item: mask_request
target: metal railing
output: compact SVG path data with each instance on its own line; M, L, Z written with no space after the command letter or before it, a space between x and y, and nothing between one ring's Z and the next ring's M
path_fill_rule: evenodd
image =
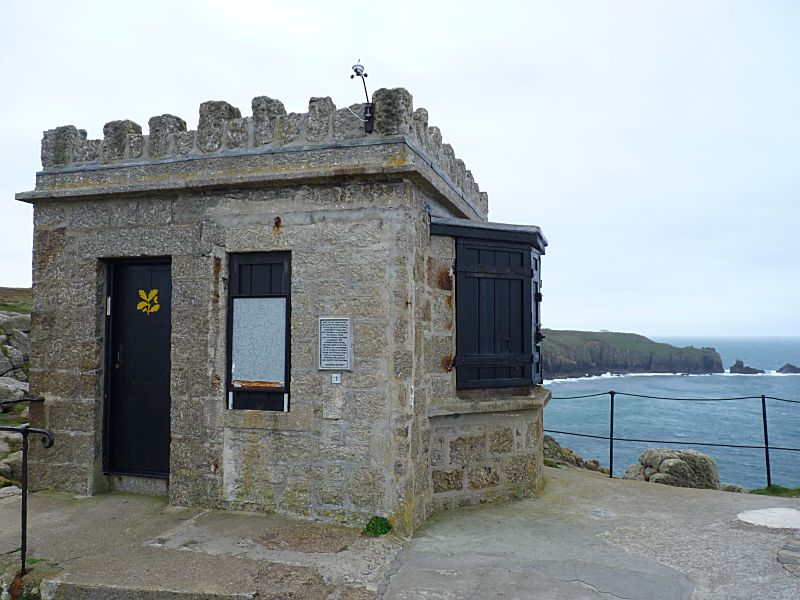
M772 485L770 454L770 449L784 451L800 452L800 448L773 446L769 445L769 438L767 408L767 400L796 404L800 404L800 400L794 400L764 395L717 398L688 398L655 396L611 391L598 393L572 396L552 397L553 400L570 400L596 398L608 395L610 399L609 408L610 415L608 436L604 436L556 430L543 429L548 433L607 440L609 441L609 477L613 477L614 442L659 443L657 444L754 449L763 449L766 470L767 488ZM760 400L761 404L763 431L763 445L734 444L675 440L642 439L614 437L615 413L615 399L620 396L647 399L675 401L682 402L722 402L744 400Z
M28 467L29 435L40 435L42 446L47 449L54 445L54 435L52 431L46 429L32 428L26 424L18 427L0 425L0 431L16 433L22 435L21 485L21 517L20 570L17 577L22 578L26 572L27 536L28 485ZM5 405L27 402L42 402L45 398L37 397L35 398L24 398L19 400L3 401L0 404Z

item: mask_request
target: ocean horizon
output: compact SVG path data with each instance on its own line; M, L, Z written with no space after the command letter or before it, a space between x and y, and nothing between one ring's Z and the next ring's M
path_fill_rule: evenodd
M713 347L719 352L726 372L706 375L658 374L604 375L578 378L546 380L544 384L552 390L553 398L545 409L544 428L593 435L609 435L609 396L570 400L563 397L615 391L615 437L699 443L671 446L677 448L691 448L713 456L719 466L721 481L738 484L748 489L764 487L767 483L764 450L703 446L699 442L741 445L763 445L763 425L760 395L794 401L798 403L769 399L767 405L770 447L800 448L800 375L779 374L774 372L788 362L800 367L800 337L650 336L655 341L669 343L676 346ZM800 452L771 449L770 460L773 483L791 487L800 487ZM609 462L609 441L561 434L551 434L561 443L587 459L595 458L605 467ZM637 462L642 451L649 447L663 447L669 444L630 442L614 442L614 476L621 476L628 466ZM737 358L752 367L765 370L765 374L755 375L731 374L727 371ZM642 395L675 398L693 398L701 401L658 400L636 397ZM752 397L744 400L708 401L717 398L733 398Z

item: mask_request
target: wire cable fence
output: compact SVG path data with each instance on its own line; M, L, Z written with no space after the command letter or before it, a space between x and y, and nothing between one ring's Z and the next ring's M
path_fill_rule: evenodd
M763 450L766 472L767 488L772 485L770 450L800 452L800 448L770 445L767 406L767 400L785 403L800 404L800 400L789 399L764 395L715 398L672 397L649 395L611 391L569 396L553 396L552 400L573 400L609 397L609 434L606 436L558 430L543 429L547 433L606 440L609 442L609 477L613 477L614 455L614 442L654 443L669 445L700 446L711 447L751 449ZM618 397L629 397L643 399L665 400L679 402L723 402L747 400L760 400L761 406L763 433L763 444L733 444L718 442L713 442L674 440L644 439L620 437L614 436L615 416L615 405Z

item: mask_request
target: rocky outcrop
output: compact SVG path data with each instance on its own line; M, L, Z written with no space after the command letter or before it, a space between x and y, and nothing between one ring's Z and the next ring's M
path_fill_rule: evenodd
M792 364L788 363L782 367L777 370L777 373L786 374L800 374L800 368Z
M721 357L713 348L676 347L669 344L655 342L643 336L627 333L544 330L545 337L542 347L544 377L548 379L570 377L595 376L607 373L620 374L645 373L676 373L703 374L724 372Z
M0 312L0 412L7 412L9 404L3 404L3 400L16 400L25 396L28 391L28 367L30 348L29 340L30 324L30 316L18 313Z
M652 448L644 451L641 455L637 464L631 465L625 472L622 478L627 479L641 480L680 487L711 489L719 489L720 483L717 466L714 460L706 454L692 450L677 450L665 448Z
M6 413L14 407L14 423L18 423L27 418L27 408L20 404L14 404L6 402L21 399L27 395L29 387L27 374L30 348L29 344L30 316L13 312L0 312L0 412ZM21 439L18 434L10 432L0 432L0 497L19 492L18 483L21 476Z
M594 459L586 460L581 456L575 453L569 448L563 447L551 436L545 434L543 447L545 463L551 462L550 466L557 466L561 465L577 467L606 474L609 474L609 469L605 467L601 467L599 462Z
M23 381L27 381L27 369L26 365L29 360L30 344L29 345L30 316L16 313L0 312L0 377L11 377Z
M639 458L639 462L629 467L623 475L623 479L639 480L679 487L709 489L733 492L745 492L744 488L735 484L725 483L720 484L718 468L714 459L703 453L693 450L678 450L666 448L652 448L644 451Z
M742 360L737 359L734 364L730 367L729 372L733 374L744 374L748 375L763 374L765 371L744 365Z

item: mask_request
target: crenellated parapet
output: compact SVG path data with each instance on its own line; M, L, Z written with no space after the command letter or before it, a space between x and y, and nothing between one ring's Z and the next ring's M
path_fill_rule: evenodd
M251 106L252 115L243 117L239 109L224 101L210 101L200 104L197 130L189 130L183 118L168 114L154 116L148 120L148 134L144 134L141 126L130 120L111 121L103 126L103 139L89 140L85 130L70 125L58 127L44 132L41 151L43 175L90 167L137 165L207 157L214 158L235 155L342 147L373 144L400 138L465 201L485 218L488 208L488 199L462 160L457 158L451 145L443 143L441 131L428 123L428 112L422 108L414 110L412 94L402 88L376 90L373 96L374 126L372 133L366 133L362 118L364 103L338 109L330 97L312 97L306 113L288 113L281 101L264 96L253 98Z

